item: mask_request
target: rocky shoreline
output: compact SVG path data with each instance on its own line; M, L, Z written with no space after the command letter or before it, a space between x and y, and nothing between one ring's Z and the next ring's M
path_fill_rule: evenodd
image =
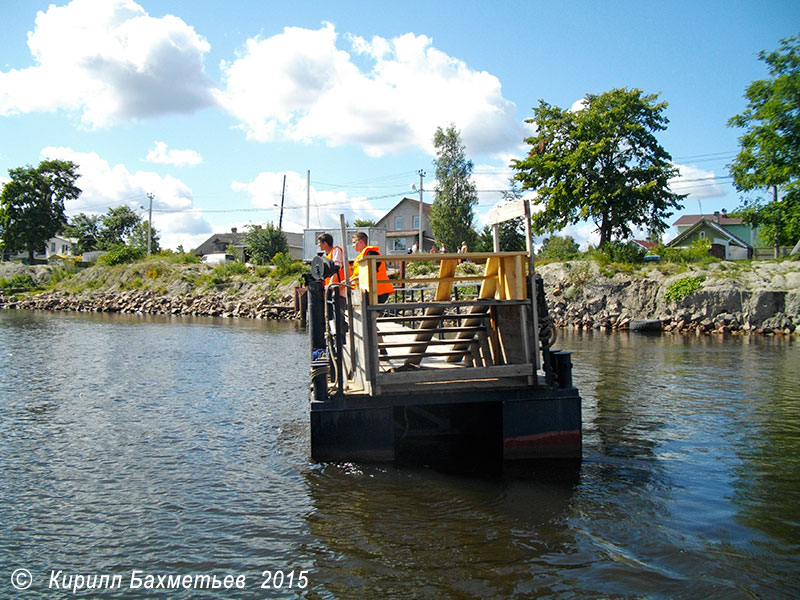
M542 276L550 315L558 328L621 330L643 328L701 334L765 334L800 335L800 261L745 263L713 263L702 268L664 265L630 272L622 270L616 272L587 260L537 265L537 273ZM256 319L296 319L300 318L291 288L285 287L277 294L266 295L258 284L236 280L226 292L192 289L185 284L160 290L134 290L108 289L75 293L59 288L20 297L0 294L0 309L43 310L251 318ZM701 280L698 289L678 300L669 300L667 292L676 281L692 277ZM187 280L184 274L175 281Z
M269 304L266 298L231 299L231 296L221 294L168 296L149 291L96 293L81 295L73 295L49 291L17 300L0 296L0 309L8 309L145 314L188 316L234 317L260 319L294 319L299 318L293 304Z
M577 261L544 265L537 270L543 278L549 311L557 327L588 329L626 330L639 327L658 330L694 333L739 334L776 334L787 335L800 333L800 262L791 262L738 265L734 263L713 263L704 269L689 269L676 273L663 273L657 269L635 274L605 272L597 264ZM691 277L701 280L699 289L676 301L669 301L667 292L672 284L682 279Z

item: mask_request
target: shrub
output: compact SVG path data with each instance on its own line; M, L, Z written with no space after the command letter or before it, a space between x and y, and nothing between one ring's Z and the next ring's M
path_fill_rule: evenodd
M438 273L438 265L431 261L416 261L407 263L406 272L408 276L424 276L433 273Z
M599 248L591 251L589 254L599 262L604 263L613 262L631 264L637 264L642 263L646 252L641 246L632 242L624 243L615 241L613 242L608 242Z
M200 263L200 257L192 253L178 252L170 250L161 250L157 255L158 257L163 258L171 262L179 264L191 264Z
M146 249L135 248L128 246L115 246L105 254L99 257L97 262L102 265L111 266L128 263L132 263L145 257L146 253Z
M304 266L302 262L298 261L292 261L288 253L284 252L279 252L274 255L272 262L275 267L271 275L276 278L280 278L301 273L304 271Z
M705 279L705 276L690 276L679 279L672 283L665 292L665 297L667 301L674 302L678 302L690 295L699 289Z
M0 278L0 289L7 291L13 289L32 289L37 286L29 274L16 273L10 279Z

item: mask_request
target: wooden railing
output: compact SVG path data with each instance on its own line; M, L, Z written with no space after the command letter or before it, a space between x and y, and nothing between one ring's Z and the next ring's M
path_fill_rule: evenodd
M408 389L421 385L442 385L472 387L497 384L500 379L506 384L530 385L537 381L537 370L540 364L533 334L535 323L526 281L527 252L504 252L500 253L430 254L367 256L361 260L359 268L362 278L356 282L354 331L357 340L352 372L354 382L372 396L384 391ZM397 292L387 303L379 304L377 290L377 264L380 260L390 264L430 261L440 264L438 277L401 277L390 279ZM429 301L413 302L403 301L402 287L422 284L432 286L433 297ZM475 300L453 300L454 284L473 281L479 289ZM456 275L456 265L465 260L483 264L483 273L478 275Z

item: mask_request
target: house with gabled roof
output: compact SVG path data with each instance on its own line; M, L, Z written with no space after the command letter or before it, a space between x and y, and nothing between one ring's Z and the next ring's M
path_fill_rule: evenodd
M212 234L209 238L191 252L199 256L210 254L224 253L230 250L241 260L247 260L247 245L244 240L246 234L233 227L230 232ZM282 231L283 234L287 241L289 249L289 255L292 260L301 260L303 247L302 244L302 234L286 231Z
M681 248L688 248L698 240L708 240L711 244L710 254L718 258L728 260L742 260L752 258L754 251L753 242L747 241L733 231L746 232L748 238L755 240L755 233L751 227L742 224L741 219L728 217L718 212L712 217L701 215L686 215L674 223L680 233L666 245L670 247Z
M420 213L420 201L405 197L390 210L377 222L376 227L386 229L386 248L381 250L388 254L404 254L410 251L414 245L419 243ZM423 248L418 250L422 252L429 252L436 244L430 224L430 204L422 202L422 210Z

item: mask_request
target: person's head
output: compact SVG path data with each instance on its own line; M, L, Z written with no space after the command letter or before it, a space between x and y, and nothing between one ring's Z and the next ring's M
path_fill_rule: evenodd
M351 240L353 246L356 252L361 252L368 244L368 237L366 233L362 232L357 232L352 235Z
M323 233L318 236L317 242L319 246L322 251L327 252L332 248L333 244L333 239L331 235L327 233Z

